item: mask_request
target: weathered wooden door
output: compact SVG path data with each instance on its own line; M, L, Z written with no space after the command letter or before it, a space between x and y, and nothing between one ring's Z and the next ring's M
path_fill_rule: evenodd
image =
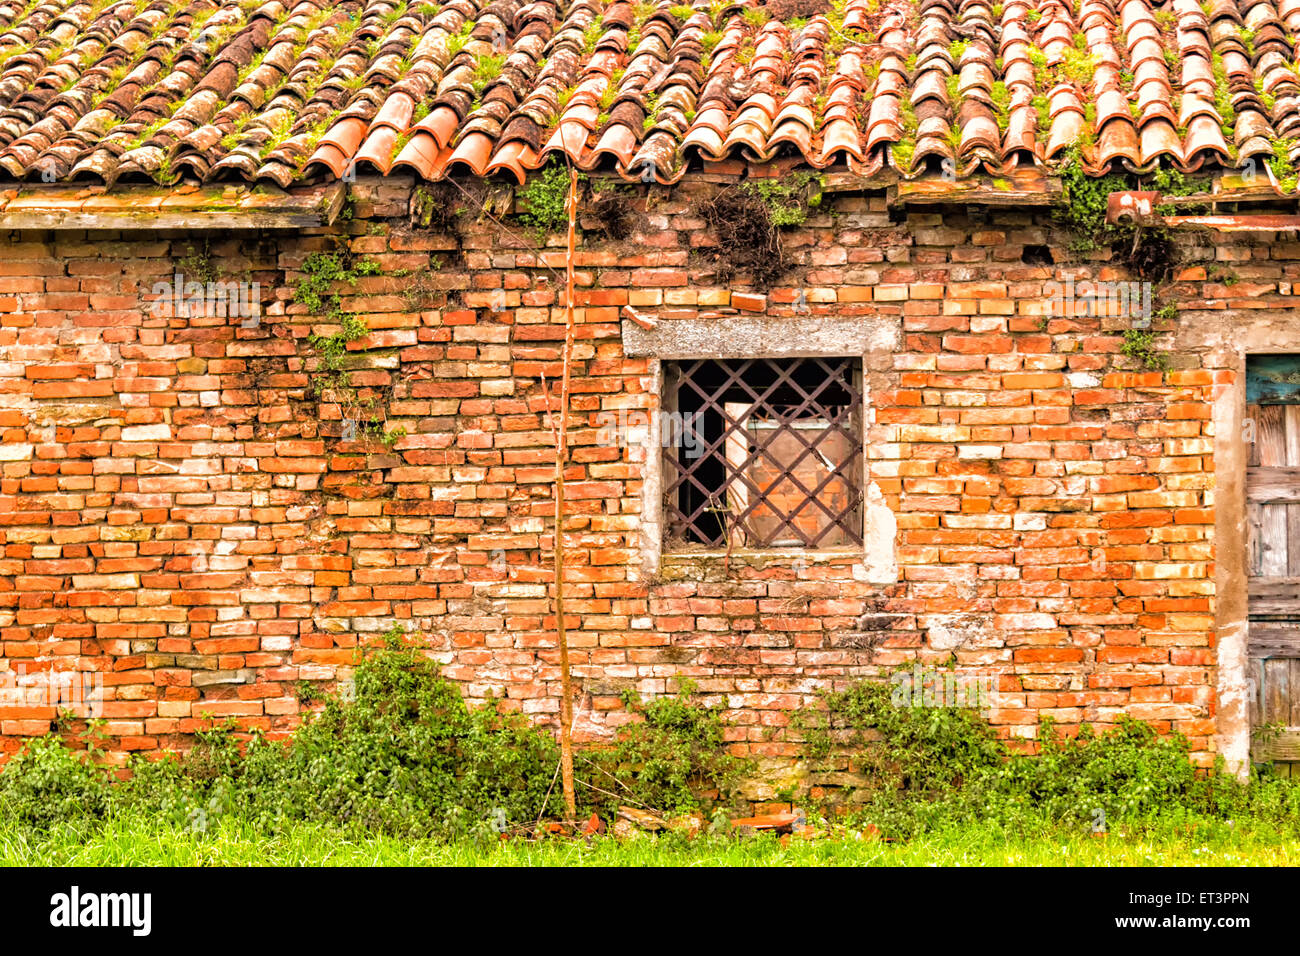
M1300 757L1300 403L1272 404L1247 404L1247 428L1254 431L1247 470L1246 491L1247 495L1249 619L1248 677L1253 683L1251 714L1254 760L1274 760L1281 774L1300 776Z

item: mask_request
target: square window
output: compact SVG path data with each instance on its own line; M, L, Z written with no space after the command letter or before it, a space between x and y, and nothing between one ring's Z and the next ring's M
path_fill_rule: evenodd
M860 358L829 358L697 360L665 361L663 412L674 427L664 450L664 509L669 547L832 548L863 544L863 405Z

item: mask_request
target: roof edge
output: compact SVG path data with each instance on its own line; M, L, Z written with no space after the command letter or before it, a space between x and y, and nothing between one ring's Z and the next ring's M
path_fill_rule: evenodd
M331 226L343 210L347 189L343 181L287 190L266 184L165 187L152 186L120 187L110 191L107 187L32 186L0 190L0 229L51 230L161 230L184 231L227 229L289 230Z

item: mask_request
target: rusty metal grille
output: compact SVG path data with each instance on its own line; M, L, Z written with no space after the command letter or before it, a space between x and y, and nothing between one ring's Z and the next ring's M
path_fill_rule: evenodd
M675 439L665 441L665 514L669 546L826 548L862 544L862 395L860 358L836 358L665 361L664 411L679 425Z

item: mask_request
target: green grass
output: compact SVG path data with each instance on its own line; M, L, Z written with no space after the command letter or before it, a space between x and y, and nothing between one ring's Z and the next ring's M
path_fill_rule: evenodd
M554 838L538 842L511 840L498 846L348 833L304 822L271 835L227 818L201 834L141 816L109 820L89 827L66 825L41 835L29 830L0 829L0 866L856 866L1300 866L1300 839L1264 828L1239 830L1221 821L1205 821L1146 832L1118 830L1101 839L1084 832L1047 827L1033 835L1011 834L994 827L945 829L899 843L859 840L791 840L787 847L768 835L749 839L703 837L693 840L644 836L623 843L602 836L590 842Z

